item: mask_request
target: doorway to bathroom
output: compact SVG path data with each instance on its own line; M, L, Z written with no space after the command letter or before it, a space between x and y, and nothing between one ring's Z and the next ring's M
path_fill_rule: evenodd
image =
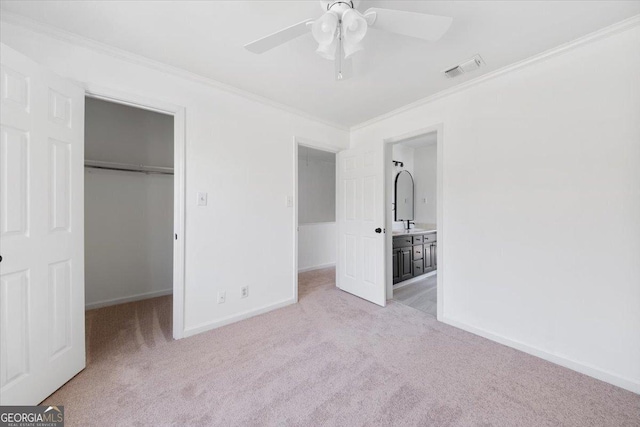
M388 239L386 253L391 267L387 279L387 290L388 298L422 311L434 317L438 316L439 297L438 258L438 237L441 224L439 212L440 195L439 188L440 180L438 167L439 157L438 131L434 130L399 139L388 144L386 162L387 199L388 203L387 218Z

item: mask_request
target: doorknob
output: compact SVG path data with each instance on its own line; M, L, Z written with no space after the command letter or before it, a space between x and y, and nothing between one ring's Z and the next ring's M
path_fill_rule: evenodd
M382 229L380 228L376 228L374 231L377 233L381 233L382 231Z

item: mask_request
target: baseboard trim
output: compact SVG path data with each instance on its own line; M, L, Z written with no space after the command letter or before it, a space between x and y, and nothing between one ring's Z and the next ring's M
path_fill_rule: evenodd
M166 290L156 291L138 294L131 296L106 300L85 304L85 310L89 310L108 306L137 301L152 298L169 295L173 294L173 289Z
M301 273L316 270L332 267L335 267L336 263L327 263L329 264L318 265L309 267L301 268L298 269L298 273Z
M236 314L219 320L202 323L196 326L188 328L185 328L183 338L189 337L204 332L246 319L278 309L296 303L295 298L291 298L272 304L266 305L261 307Z
M447 324L493 341L524 352L548 361L594 378L617 386L640 395L640 383L617 375L590 365L572 360L511 339L465 323L443 316L439 320Z
M396 283L398 284L393 284L393 288L394 292L396 290L412 284L433 276L437 274L437 270L424 274L401 282Z

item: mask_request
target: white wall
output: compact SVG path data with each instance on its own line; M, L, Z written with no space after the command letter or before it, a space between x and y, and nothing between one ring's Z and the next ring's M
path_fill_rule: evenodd
M336 235L337 231L335 222L328 223L302 224L299 227L298 240L298 271L301 272L335 265L337 244Z
M444 320L640 393L640 118L640 30L639 26L588 43L446 96L369 124L352 132L352 145L373 143L443 122L444 224L439 224L444 252L438 262L444 278Z
M415 222L425 224L437 224L437 145L433 144L425 147L418 147L414 148L414 169L415 191Z
M101 170L85 168L85 301L87 308L92 308L171 293L173 284L173 177L168 175L149 175L131 172ZM173 117L158 113L95 99L87 98L85 104L85 158L91 160L157 166L173 167Z
M92 160L149 165L167 167L173 167L174 159L174 123L173 116L93 98L85 98L85 158Z
M62 75L74 80L186 107L186 221L185 334L190 335L231 321L293 302L295 272L294 261L294 210L286 205L287 196L294 195L294 135L331 146L347 147L349 138L348 132L327 125L208 84L123 59L118 54L112 55L35 32L9 22L2 22L1 37L3 42ZM200 207L195 204L198 190L208 192L208 206ZM217 291L226 291L226 303L216 304ZM240 287L250 285L249 298L240 299ZM263 251L247 251L258 242Z
M300 225L316 223L335 222L336 192L336 164L335 153L326 152L302 146L298 147L298 220Z
M148 175L138 173L85 169L85 301L88 309L148 297L171 294L173 283L173 177L166 175Z

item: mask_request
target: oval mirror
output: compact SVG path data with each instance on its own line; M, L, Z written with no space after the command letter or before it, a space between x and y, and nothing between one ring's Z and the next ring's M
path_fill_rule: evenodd
M408 171L405 170L398 173L395 180L395 221L403 221L414 220L414 182L412 176Z

